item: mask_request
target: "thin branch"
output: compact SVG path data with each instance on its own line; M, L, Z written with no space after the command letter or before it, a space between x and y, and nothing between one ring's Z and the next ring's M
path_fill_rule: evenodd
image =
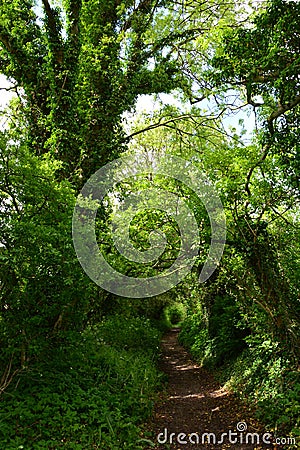
M125 137L125 139L126 141L131 139L135 136L147 131L158 128L159 127L168 125L170 123L180 120L188 118L190 118L192 117L188 114L184 115L172 118L164 122L159 121L158 123L154 124L152 124Z
M284 216L285 213L293 208L296 205L292 204L294 205L290 205L284 210L285 211L281 213L274 208L276 207L270 206L273 212L278 216L287 224L291 227L292 227L298 230L299 228L299 227L292 223L287 219ZM270 223L275 221L275 220L279 218L277 217L270 221Z
M194 97L194 99L190 98L189 100L191 105L193 105L197 103L199 103L208 97L204 95L201 97Z
M1 88L0 86L0 90L4 90L8 92L10 91L14 91L17 92L17 88L19 87L18 85L14 85L10 87L3 87Z

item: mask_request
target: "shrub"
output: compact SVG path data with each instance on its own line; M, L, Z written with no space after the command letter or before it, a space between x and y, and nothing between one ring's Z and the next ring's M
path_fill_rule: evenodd
M275 341L266 335L256 335L246 338L249 346L236 360L234 364L222 369L222 378L227 381L227 386L234 390L240 397L256 405L257 409L257 416L273 431L279 430L281 434L290 432L295 435L299 434L300 398L300 372L293 365L290 360L281 347L280 343Z

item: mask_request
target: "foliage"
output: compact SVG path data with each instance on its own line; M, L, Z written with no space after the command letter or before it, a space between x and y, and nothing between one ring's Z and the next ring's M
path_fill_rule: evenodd
M185 318L186 314L186 310L185 307L182 303L175 302L166 307L164 312L166 320L170 327L175 326L180 326L180 325Z
M94 295L95 289L83 275L78 264L71 240L71 219L75 198L73 189L67 181L56 182L55 174L59 165L48 156L41 158L31 154L24 144L12 141L14 136L5 133L1 137L0 155L1 159L0 191L2 203L1 240L0 254L1 262L1 289L0 293L1 317L0 323L1 335L1 359L3 370L11 365L10 372L25 366L54 344L61 330L81 330L85 321L85 314L88 310L88 299Z
M96 329L87 329L80 334L68 332L61 344L50 352L37 364L32 364L30 370L19 373L17 379L1 397L1 422L0 441L3 448L12 449L29 447L33 449L57 448L80 449L104 448L111 449L143 449L138 424L145 420L151 411L155 392L160 382L160 377L152 362L156 359L160 335L156 330L150 327L149 321L142 319L123 320L119 317L111 318L106 322L102 322ZM119 337L124 338L124 349ZM124 331L128 326L128 333ZM119 328L123 331L118 334Z
M207 72L214 80L215 85L222 86L223 90L232 89L238 92L242 103L251 105L256 113L256 117L265 133L262 157L256 164L256 168L263 162L268 152L280 155L280 165L288 165L290 169L285 171L285 178L295 187L299 188L299 139L297 138L299 130L299 62L298 50L300 41L299 26L300 4L296 2L281 0L272 0L267 3L267 8L256 14L253 20L236 29L227 30L223 35L219 46L211 62L213 68Z
M282 0L274 0L267 3L266 9L255 16L252 22L248 23L243 27L239 27L234 30L227 30L223 35L223 41L217 50L212 63L218 69L215 74L215 79L221 83L230 84L234 86L240 82L246 87L247 102L255 104L255 96L262 95L266 103L266 109L275 108L274 97L280 99L279 107L284 108L285 104L291 106L285 110L289 110L298 104L297 93L299 86L299 81L295 75L299 70L299 60L297 50L299 46L299 31L298 22L300 9L298 2L289 2Z
M139 94L169 92L180 84L180 78L176 62L169 51L169 43L185 39L185 33L174 33L163 38L158 31L154 41L152 32L158 16L164 15L165 8L172 2L148 0L134 1L66 0L56 6L45 0L36 9L34 0L21 1L15 0L1 4L0 53L2 72L22 90L23 102L22 113L27 120L28 134L28 144L33 152L40 155L50 152L55 158L63 163L60 173L63 178L71 178L79 186L100 167L118 155L124 145L124 135L121 125L122 114L133 107Z
M190 350L194 358L201 362L204 360L206 353L206 347L208 344L208 332L205 326L205 319L201 310L199 312L188 315L182 326L181 332L179 336L179 341Z
M245 346L243 339L245 331L241 329L241 318L238 307L233 298L227 295L221 296L216 296L212 307L209 316L204 314L201 310L199 312L190 314L184 322L179 338L182 343L191 350L192 355L204 365L211 367L217 366L233 359L242 351Z
M113 316L108 318L96 326L94 332L98 337L99 341L107 345L109 345L119 350L128 350L126 349L136 350L149 356L152 356L153 352L158 350L159 334L157 330L151 326L151 320L140 317L133 317L124 319L124 316Z
M158 376L154 366L158 353L159 332L152 327L154 323L162 329L184 319L180 339L200 362L222 372L224 379L258 406L261 417L271 426L288 432L299 425L299 358L300 354L299 253L299 2L270 0L248 14L246 5L218 1L94 0L32 1L2 1L0 9L0 72L8 77L17 96L7 113L9 118L0 137L0 193L1 197L0 286L1 440L2 448L141 448L137 425L149 415ZM96 288L83 273L76 258L71 239L71 219L76 195L90 175L125 151L152 160L167 158L169 154L184 157L213 183L223 203L227 222L227 242L221 264L206 283L200 286L198 278L210 247L211 225L205 207L190 188L168 176L138 176L116 186L115 198L121 205L135 191L140 192L155 187L179 196L194 213L201 237L196 264L184 281L170 291L147 301L120 298ZM164 253L148 264L135 264L120 255L109 231L114 211L112 198L103 202L97 216L97 236L100 248L117 271L144 278L168 269L179 252L181 242L176 222L160 210L144 209L131 220L129 237L133 246L143 253L149 249L151 232L158 229L168 238ZM161 104L160 109L130 120L139 95L164 92L177 97L172 105ZM255 129L250 143L235 127L234 115L228 128L222 120L228 110L238 114L243 105L252 107L255 114ZM129 219L125 211L121 220Z
M223 369L221 377L228 387L233 390L243 399L257 406L257 416L266 423L271 430L277 432L290 432L296 436L299 429L299 413L300 409L299 398L299 393L300 381L299 372L293 364L279 342L272 341L268 335L261 333L246 338L248 348L236 360L233 365L227 365Z

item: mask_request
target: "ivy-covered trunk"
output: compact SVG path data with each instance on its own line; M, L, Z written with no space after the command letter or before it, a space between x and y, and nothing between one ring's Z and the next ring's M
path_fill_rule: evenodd
M255 230L247 244L249 249L247 255L247 259L249 266L255 275L256 282L260 289L261 294L261 298L257 299L257 303L262 307L269 317L269 324L272 335L283 343L288 345L293 352L295 356L299 356L300 340L299 330L297 326L299 322L299 313L297 310L296 300L292 296L288 281L280 264L280 258L278 254L274 240L268 232L266 224L262 223L254 229Z

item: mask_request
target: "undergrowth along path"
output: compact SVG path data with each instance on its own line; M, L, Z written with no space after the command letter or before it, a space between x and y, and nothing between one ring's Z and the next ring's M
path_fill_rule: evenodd
M162 341L162 357L160 363L160 368L168 377L168 386L167 391L155 407L153 416L149 425L153 436L151 440L156 444L148 449L193 450L211 449L218 450L228 449L245 450L272 449L279 448L271 444L266 444L262 442L264 434L269 431L262 428L252 416L251 412L231 393L222 387L214 378L212 374L192 361L190 354L178 343L178 329L173 329L165 335ZM266 441L271 441L271 437L265 435Z

